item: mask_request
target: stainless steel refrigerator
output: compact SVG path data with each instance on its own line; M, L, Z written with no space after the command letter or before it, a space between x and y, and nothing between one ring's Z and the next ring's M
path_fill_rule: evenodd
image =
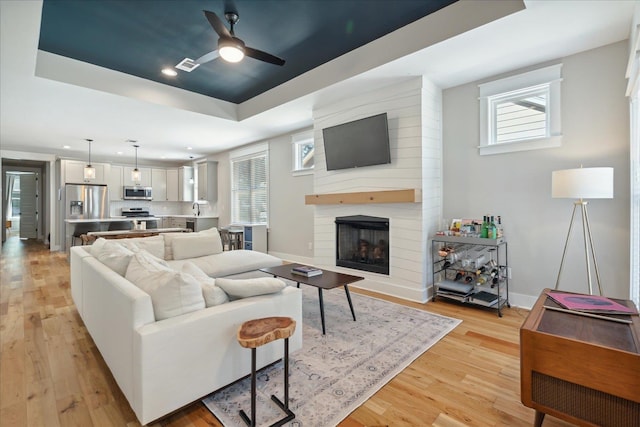
M64 201L65 219L104 219L110 217L109 196L108 187L105 185L79 184L67 184L65 187L65 197Z
M108 187L104 185L80 184L67 184L62 192L63 196L61 209L64 220L62 227L64 234L64 239L62 243L63 248L68 254L69 248L74 244L74 236L82 230L87 231L100 228L99 220L108 218L110 217L109 196ZM85 220L96 220L96 222L87 221Z

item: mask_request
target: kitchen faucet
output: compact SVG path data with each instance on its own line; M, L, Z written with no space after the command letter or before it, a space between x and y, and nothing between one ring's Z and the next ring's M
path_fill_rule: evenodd
M192 206L192 209L196 209L197 207L197 211L196 216L200 216L200 206L198 202L194 202Z

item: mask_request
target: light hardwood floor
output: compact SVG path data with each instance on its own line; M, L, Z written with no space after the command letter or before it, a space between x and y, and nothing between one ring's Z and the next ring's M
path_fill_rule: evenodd
M139 424L82 323L70 296L69 267L65 254L50 251L42 244L11 237L3 245L1 258L0 317L0 426L135 426ZM461 319L463 323L415 361L342 422L340 427L387 426L531 426L535 412L521 404L519 394L519 328L527 314L526 309L506 308L504 318L498 318L494 311L481 310L440 301L423 305L362 291L364 293L402 304ZM152 426L221 426L199 401L157 422ZM565 422L546 416L544 427L567 426Z

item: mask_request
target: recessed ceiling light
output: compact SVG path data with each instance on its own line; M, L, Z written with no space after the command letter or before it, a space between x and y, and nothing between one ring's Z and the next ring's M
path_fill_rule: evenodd
M65 149L69 149L72 148L68 145L64 145L63 148Z
M171 77L177 76L177 72L174 69L170 68L165 68L161 70L162 73L168 76L173 76Z
M191 150L194 148L191 147L187 147L187 150Z
M122 151L118 151L117 153L118 155L122 155L124 153Z

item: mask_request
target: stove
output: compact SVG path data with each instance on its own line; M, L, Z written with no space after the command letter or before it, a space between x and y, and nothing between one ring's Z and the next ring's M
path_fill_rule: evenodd
M153 218L153 214L152 216L149 211L148 208L122 208L122 216L129 218L147 218L145 217Z

